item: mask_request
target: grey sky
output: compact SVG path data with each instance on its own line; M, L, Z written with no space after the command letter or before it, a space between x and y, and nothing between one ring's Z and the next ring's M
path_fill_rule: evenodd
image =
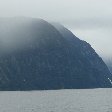
M101 56L112 56L112 0L0 0L0 17L20 16L27 16L39 18L42 18L49 21L54 21L59 22L70 29L75 35L84 40L85 40L91 44Z

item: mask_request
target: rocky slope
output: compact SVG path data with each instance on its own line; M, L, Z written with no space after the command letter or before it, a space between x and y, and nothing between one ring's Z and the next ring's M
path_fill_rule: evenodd
M0 21L0 58L0 90L41 90L56 89L87 88L103 88L112 87L111 82L112 77L107 67L101 58L97 54L91 46L86 42L79 39L74 35L70 31L64 27L58 24L54 23L51 24L41 19L23 18L1 18Z

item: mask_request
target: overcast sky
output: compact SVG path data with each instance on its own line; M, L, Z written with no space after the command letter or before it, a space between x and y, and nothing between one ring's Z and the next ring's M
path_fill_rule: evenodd
M85 40L90 43L100 56L104 57L105 56L112 57L112 0L0 0L0 17L22 16L34 17L38 18L42 18L49 21L55 21L60 23L67 27L69 29L77 36L81 39Z

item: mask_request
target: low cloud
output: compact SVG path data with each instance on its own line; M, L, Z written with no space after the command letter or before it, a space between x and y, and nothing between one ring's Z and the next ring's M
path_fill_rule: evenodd
M68 28L73 31L73 33L82 39L87 41L95 48L97 52L103 56L112 56L112 44L111 46L112 38L112 13L112 0L13 0L7 1L9 0L0 0L0 17L20 16L26 16L30 17L41 18L50 21L58 22L62 24Z

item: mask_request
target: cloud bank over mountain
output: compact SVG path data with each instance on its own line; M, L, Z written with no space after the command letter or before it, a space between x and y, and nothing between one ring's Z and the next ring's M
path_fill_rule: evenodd
M111 23L112 17L112 10L111 3L112 5L112 0L67 0L9 0L11 1L5 0L0 0L0 17L17 16L26 16L40 18L44 18L45 20L58 22L62 24L68 28L73 31L73 33L79 37L80 38L87 41L88 42L93 46L102 57L111 57L112 55L112 47L107 46L110 45L112 41L112 21Z

